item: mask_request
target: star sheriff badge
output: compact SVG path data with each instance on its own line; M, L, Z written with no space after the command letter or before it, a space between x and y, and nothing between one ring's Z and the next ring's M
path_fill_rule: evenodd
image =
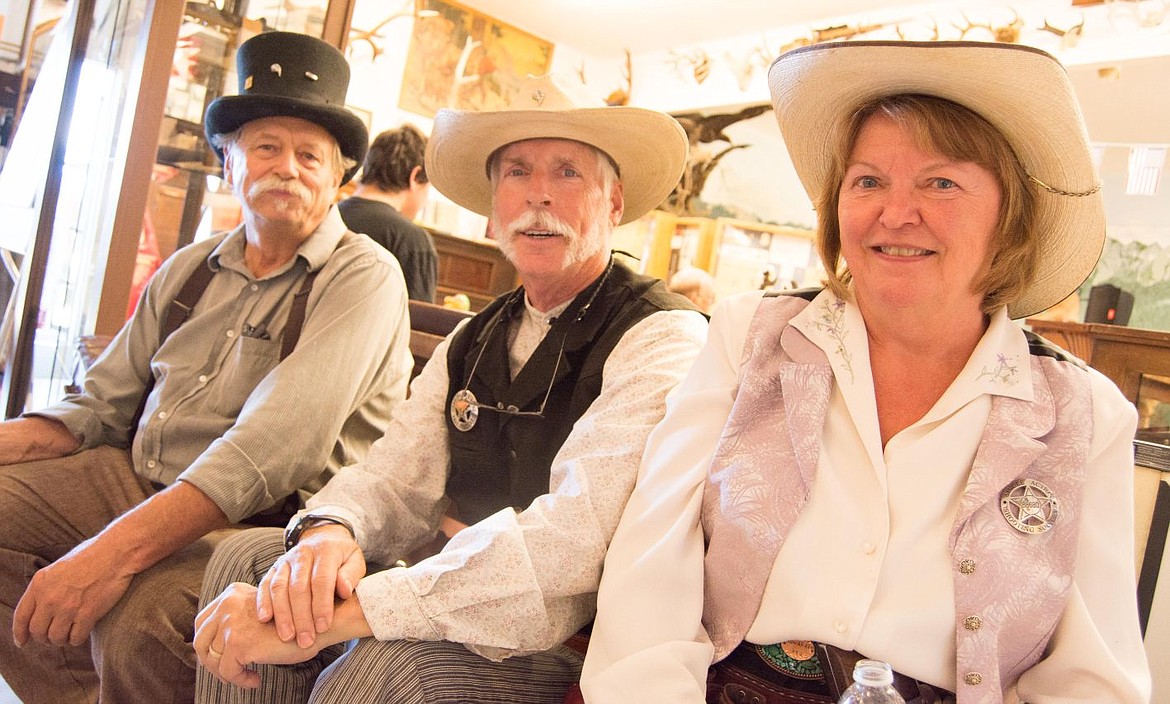
M1019 479L1006 487L1001 494L1001 510L1008 523L1017 530L1024 533L1035 534L1043 533L1051 529L1059 514L1059 502L1050 488L1035 479Z

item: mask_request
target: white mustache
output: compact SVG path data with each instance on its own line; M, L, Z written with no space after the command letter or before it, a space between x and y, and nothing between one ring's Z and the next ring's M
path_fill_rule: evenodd
M254 198L268 191L277 190L289 193L306 203L311 200L311 195L306 187L294 180L286 180L274 175L269 175L252 184L248 194L250 198Z
M544 230L558 233L573 241L579 237L579 233L576 228L554 215L545 211L537 211L529 210L504 226L501 230L509 236L520 232L538 230Z

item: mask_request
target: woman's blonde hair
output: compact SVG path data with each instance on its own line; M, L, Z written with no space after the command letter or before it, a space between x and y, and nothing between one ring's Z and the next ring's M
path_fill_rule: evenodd
M952 160L973 163L987 170L995 177L1001 192L1000 208L989 252L990 261L987 274L972 283L973 291L983 293L982 311L988 313L1018 300L1035 276L1039 257L1038 239L1032 236L1036 207L1035 195L1025 171L1003 134L980 115L962 105L934 96L915 94L899 94L875 99L859 107L839 125L830 171L816 204L818 215L818 250L827 275L827 286L839 296L847 297L851 274L841 260L840 224L838 210L841 188L850 157L861 130L872 117L880 116L892 120L910 133L919 148L933 150Z

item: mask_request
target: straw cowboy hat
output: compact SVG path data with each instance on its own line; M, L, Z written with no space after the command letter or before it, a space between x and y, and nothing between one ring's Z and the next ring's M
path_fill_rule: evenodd
M1037 195L1037 221L1031 235L1040 239L1040 260L1035 278L1020 299L1009 305L1009 315L1018 319L1049 308L1078 288L1093 270L1103 248L1105 233L1104 209L1083 118L1065 69L1049 54L1030 47L1000 43L958 42L851 41L815 45L787 52L775 60L767 74L775 111L790 156L807 192L815 200L821 192L830 169L829 133L863 103L882 96L904 93L928 94L951 100L979 114L1003 133L1030 179Z
M488 158L498 149L513 142L541 138L569 139L588 144L604 152L617 166L623 187L625 207L621 223L633 221L663 202L678 183L687 159L688 142L684 130L672 117L656 111L632 107L611 107L585 94L583 86L558 75L528 76L506 110L485 112L444 109L437 113L426 153L426 172L433 186L458 205L483 215L491 215L492 190L487 171Z
M345 172L342 183L348 182L360 166L367 150L368 132L361 119L344 107L351 72L344 56L337 48L311 36L289 32L266 32L251 38L240 45L237 53L238 95L220 97L210 104L205 115L205 130L210 143L215 135L233 132L249 121L264 117L290 116L301 118L320 125L336 139L343 155L354 160L357 164ZM221 147L213 147L222 162L224 157Z

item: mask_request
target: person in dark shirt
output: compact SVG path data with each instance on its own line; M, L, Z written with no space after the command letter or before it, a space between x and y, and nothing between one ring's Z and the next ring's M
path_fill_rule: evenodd
M405 278L410 299L435 303L437 268L437 255L429 233L411 221L425 203L429 187L423 160L428 139L413 125L404 125L396 129L384 131L377 136L369 147L354 194L338 204L342 219L351 230L367 235L390 251L399 261Z

